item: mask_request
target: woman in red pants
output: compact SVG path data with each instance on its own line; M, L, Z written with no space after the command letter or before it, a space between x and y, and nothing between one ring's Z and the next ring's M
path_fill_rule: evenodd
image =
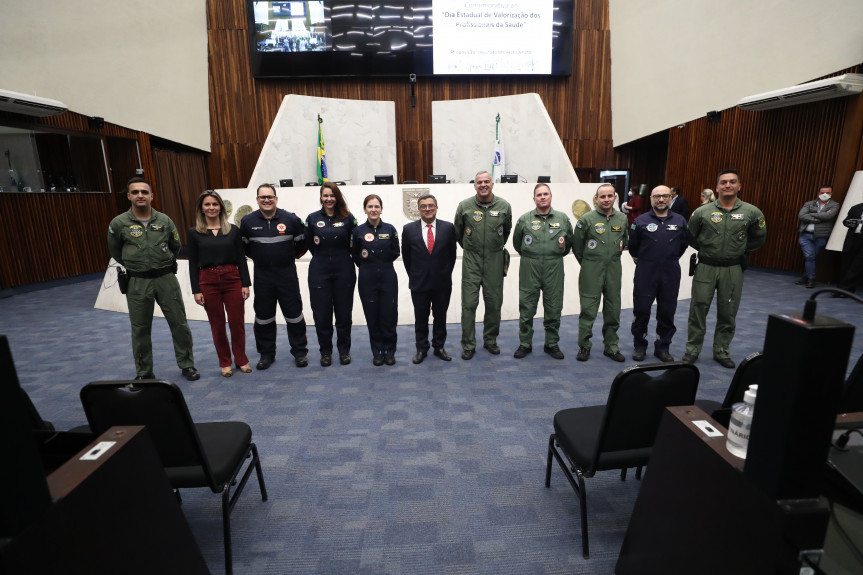
M249 295L250 277L239 229L228 221L224 202L216 191L206 190L199 196L196 207L196 226L190 229L187 235L190 277L193 294L196 302L204 307L207 313L223 377L233 376L231 352L238 369L244 373L252 372L245 350L244 304ZM231 334L231 343L229 347L225 323L226 311Z

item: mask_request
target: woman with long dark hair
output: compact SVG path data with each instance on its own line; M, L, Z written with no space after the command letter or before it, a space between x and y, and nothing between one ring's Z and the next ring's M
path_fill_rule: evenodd
M239 229L228 221L224 202L216 191L206 190L199 196L196 206L196 225L187 232L187 244L191 285L195 301L206 309L223 377L233 376L231 353L238 369L244 373L252 372L245 350L244 302L249 296L250 277ZM225 321L226 311L231 334L231 341L229 347Z
M306 218L307 232L306 244L312 256L308 273L310 300L321 356L320 362L323 367L331 366L333 349L333 319L334 315L339 360L342 365L350 364L352 315L356 277L356 271L351 258L350 245L351 235L358 222L349 210L338 185L332 182L324 182L320 189L321 210L312 213Z

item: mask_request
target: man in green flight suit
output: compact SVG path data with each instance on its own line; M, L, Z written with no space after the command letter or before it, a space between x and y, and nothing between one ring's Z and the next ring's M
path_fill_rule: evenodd
M714 294L717 293L717 318L713 343L713 355L716 362L727 368L735 368L735 363L730 357L729 348L735 332L736 316L740 302L743 283L743 272L746 262L746 254L762 246L766 238L766 225L763 213L756 206L741 201L738 197L741 187L739 174L733 170L725 170L717 177L717 201L700 206L692 215L687 226L690 245L699 251L698 262L692 284L692 295L688 324L688 339L682 362L695 363L702 348L706 329L706 319Z
M192 334L188 324L181 290L176 277L176 258L181 245L176 227L170 218L152 208L153 192L148 180L135 176L126 184L127 196L133 205L130 210L114 218L109 225L107 242L110 255L127 270L128 280L126 295L132 331L132 346L137 375L135 379L154 379L151 336L154 302L158 303L170 327L176 360L185 378L191 382L201 377L194 365Z
M579 350L576 360L587 361L590 355L592 330L602 297L603 303L603 329L604 355L618 362L623 362L625 358L619 349L617 332L620 322L621 298L621 254L628 244L627 216L613 209L617 197L613 185L603 184L597 189L594 199L597 207L580 218L575 225L572 251L581 266L579 274L579 290L581 311L579 317Z
M521 216L517 222L513 234L513 246L520 255L519 280L519 345L513 356L519 360L532 352L533 324L541 290L543 295L545 341L543 350L556 359L564 359L564 355L558 346L560 321L563 304L564 278L564 257L572 248L573 230L568 216L563 212L551 209L552 195L548 184L540 183L534 187L534 200L536 208Z
M462 288L461 292L462 306L462 359L469 360L474 356L476 347L475 318L479 300L479 291L482 287L485 310L483 332L483 346L490 354L497 355L501 352L496 342L500 327L504 274L506 254L504 248L512 228L512 215L510 203L492 193L493 183L489 171L481 171L476 174L474 184L476 195L464 200L458 205L453 222L457 241L463 248L462 263Z

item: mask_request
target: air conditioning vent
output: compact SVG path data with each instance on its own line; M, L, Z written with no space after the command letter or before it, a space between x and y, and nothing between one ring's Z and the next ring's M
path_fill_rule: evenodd
M765 110L779 108L799 104L858 94L863 90L863 74L845 74L834 77L798 85L783 89L750 96L742 99L738 102L737 107L748 110Z
M10 112L20 114L39 117L44 117L56 115L67 111L67 106L61 102L56 100L34 96L16 92L0 89L0 111Z

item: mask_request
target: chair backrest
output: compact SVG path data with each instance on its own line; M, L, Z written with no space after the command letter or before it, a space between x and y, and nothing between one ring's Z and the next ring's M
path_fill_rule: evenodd
M113 426L146 425L164 467L201 467L210 487L214 487L211 470L201 445L196 428L180 389L176 384L162 380L123 380L92 382L81 389L80 396L87 419L93 432L99 434Z
M693 365L675 361L675 363L653 364L629 367L618 374L612 384L601 428L594 461L599 461L599 454L604 452L623 451L652 447L665 406L690 405L694 403L700 376L698 369Z
M722 408L730 408L735 404L743 401L746 390L753 384L759 384L761 379L763 354L762 352L754 352L742 360L736 369L722 404Z
M863 355L861 355L851 372L844 386L842 396L838 413L846 413L863 411Z

